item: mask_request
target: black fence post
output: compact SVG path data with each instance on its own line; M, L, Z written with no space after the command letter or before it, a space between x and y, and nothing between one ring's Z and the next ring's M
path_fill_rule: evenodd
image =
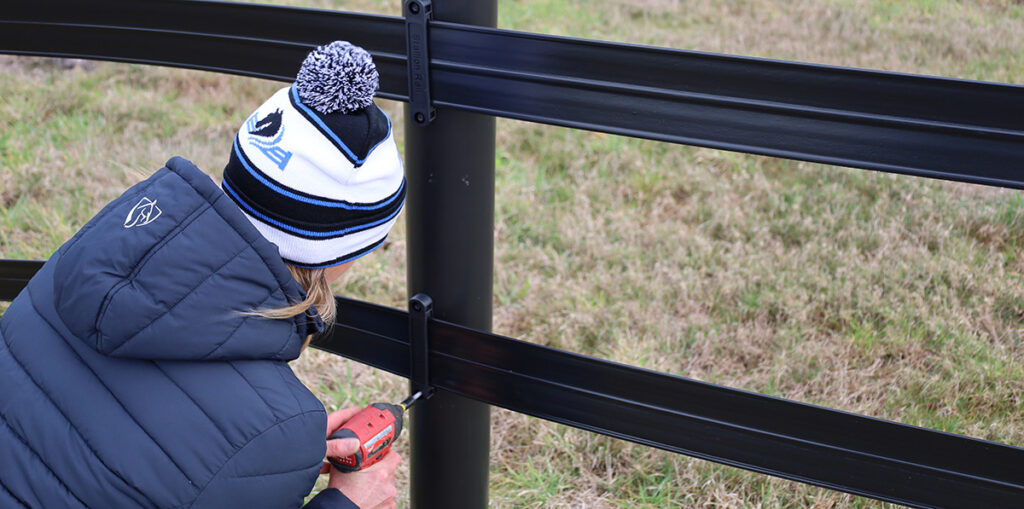
M437 112L436 118L426 127L419 126L409 106L405 106L405 160L408 183L408 197L406 215L408 242L408 295L427 293L434 301L434 317L483 330L491 330L493 265L495 123L494 117L447 109ZM485 508L488 503L490 407L439 389L430 399L417 403L411 413L410 506L418 509L449 508ZM497 0L433 0L433 19L474 25L497 26Z

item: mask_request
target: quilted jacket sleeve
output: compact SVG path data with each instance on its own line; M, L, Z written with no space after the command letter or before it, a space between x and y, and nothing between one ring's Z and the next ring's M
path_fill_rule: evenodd
M228 460L197 497L192 507L199 508L211 507L282 508L299 508L315 484L325 452L326 445L323 437L323 431L326 427L326 414L322 411L311 411L283 420L255 437L242 447Z

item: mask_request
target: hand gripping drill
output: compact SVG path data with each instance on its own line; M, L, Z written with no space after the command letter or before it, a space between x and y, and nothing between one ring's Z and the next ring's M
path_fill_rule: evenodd
M342 458L328 458L331 464L341 472L354 472L373 465L386 455L402 430L404 413L412 404L422 396L422 392L416 392L397 405L385 403L375 403L368 406L346 422L346 424L327 439L356 438L360 443L360 448L355 454Z

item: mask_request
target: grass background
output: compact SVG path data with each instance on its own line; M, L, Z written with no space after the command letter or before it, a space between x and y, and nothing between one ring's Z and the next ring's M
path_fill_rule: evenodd
M498 119L494 330L505 335L683 376L981 438L1024 446L1024 194L1016 191L936 181L646 141ZM45 259L108 201L179 153L218 176L237 127L280 83L181 70L103 63L68 68L55 60L0 57L0 258ZM1024 3L1007 0L720 0L713 2L658 0L499 0L499 26L513 29L689 49L1024 84ZM496 507L875 507L885 504L666 453L496 409L492 415L491 504ZM403 397L405 380L313 351L293 366L330 408ZM336 292L401 308L405 300L405 226L400 223L386 248L358 262ZM307 0L281 3L398 15L399 2ZM379 101L401 127L401 104Z

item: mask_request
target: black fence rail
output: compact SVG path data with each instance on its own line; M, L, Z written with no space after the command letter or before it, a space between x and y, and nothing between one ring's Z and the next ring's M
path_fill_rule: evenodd
M672 142L862 168L1024 189L1024 86L902 74L585 40L433 21L429 26L430 79L433 105L538 122ZM309 48L340 35L365 47L374 57L381 74L380 97L409 101L405 22L402 18L260 5L170 0L105 0L101 2L45 1L15 3L0 14L0 52L103 59L193 68L289 81Z
M0 14L0 53L77 57L184 67L288 81L311 46L342 37L366 48L375 56L381 75L381 97L413 102L418 111L437 107L688 144L982 184L1024 188L1024 87L636 46L524 33L439 21L422 21L428 35L419 56L429 55L425 88L410 94L410 58L405 41L411 19L226 2L105 0L96 2L42 1L9 5ZM635 368L527 343L414 313L411 319L426 329L411 341L408 312L339 298L341 322L314 346L467 398L619 438L824 487L908 505L926 507L1018 507L1024 505L1024 449L846 413ZM0 300L13 299L42 262L0 259ZM415 176L410 176L410 201L414 201Z

